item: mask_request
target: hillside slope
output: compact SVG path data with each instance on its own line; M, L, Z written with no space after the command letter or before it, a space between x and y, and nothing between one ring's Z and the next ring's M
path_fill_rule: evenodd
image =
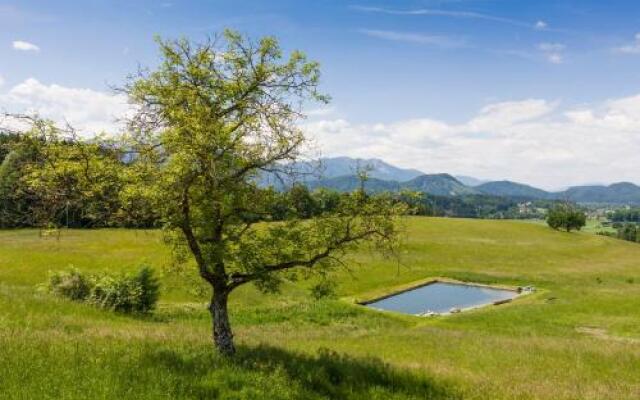
M439 196L456 196L468 194L477 194L478 192L474 189L466 186L449 174L426 174L417 177L409 181L401 183L403 188Z
M225 360L212 353L206 291L198 296L196 270L187 268L181 272L173 270L169 251L159 231L117 230L64 231L60 241L39 237L36 230L0 231L0 377L0 399L50 398L81 399L91 398L180 399L217 398L260 399L378 399L587 399L638 399L637 362L640 356L640 285L638 275L640 245L583 233L565 234L537 224L521 222L430 218L409 218L400 264L363 249L347 261L348 269L334 271L338 299L312 300L309 295L310 282L287 282L279 294L262 295L251 285L231 294L232 323L240 349L237 359ZM161 305L153 318L128 317L49 297L35 287L47 279L48 272L73 266L91 272L129 270L142 261L163 272ZM487 284L535 285L537 293L506 304L449 316L429 319L373 311L351 303L354 299L382 293L435 275Z
M357 176L351 175L342 176L306 182L306 186L312 190L318 188L329 188L341 192L351 192L361 187L361 181ZM364 186L367 191L373 193L388 192L386 191L395 192L400 190L401 184L394 181L388 181L375 178L368 178L366 181Z
M579 186L570 188L566 191L554 194L556 198L565 199L576 202L585 203L629 204L640 204L640 187L634 184L627 182L623 182L605 186Z
M332 178L349 175L355 175L358 169L368 168L368 175L372 178L401 182L410 180L424 173L414 169L406 169L394 166L382 160L373 158L371 159L364 159L345 157L335 157L333 158L324 158L320 160L320 170L323 178Z
M493 195L505 197L518 197L532 199L548 199L553 197L551 193L545 191L531 186L504 180L506 181L494 181L481 184L475 187L475 189L483 193Z
M470 194L477 194L479 192L464 185L449 174L432 174L430 175L421 175L415 178L405 182L401 182L384 180L371 177L365 182L365 187L369 192L377 193L387 191L396 192L400 190L407 190L416 191L439 196L456 196ZM353 175L347 175L333 178L308 181L306 185L311 189L322 187L344 192L351 191L358 189L361 184L359 178Z

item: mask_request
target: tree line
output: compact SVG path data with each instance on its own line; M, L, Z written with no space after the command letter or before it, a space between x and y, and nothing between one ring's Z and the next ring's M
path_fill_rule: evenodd
M627 241L640 243L640 207L628 207L626 208L621 208L607 213L607 218L610 222L611 227L617 231L613 232L609 232L607 231L599 232L599 234L616 238Z
M101 168L111 163L124 170L130 162L126 149L89 143L84 141L55 140L45 135L24 135L8 132L0 133L0 228L46 227L87 228L115 227L134 228L157 228L162 226L162 217L149 198L129 193L120 176L108 176L108 170L93 168L83 171L74 171L83 159L101 158ZM270 199L267 213L271 221L284 221L292 219L309 219L335 212L350 194L323 188L312 190L300 183L278 191L271 187L263 188L263 195ZM417 200L417 195L408 192L390 196L391 202L407 204L413 203L412 213L416 215L437 215L423 199ZM49 163L50 173L56 176L55 181L45 184L33 176L34 167L45 163ZM64 159L52 154L65 152ZM101 183L99 187L94 186L92 181Z
M17 116L33 126L26 132L0 131L0 228L43 227L95 228L100 227L126 227L147 228L160 226L160 217L150 202L141 197L134 199L126 193L122 172L126 166L123 149L110 142L80 140L72 129L60 129L51 122L25 116Z
M610 221L615 222L631 222L640 223L640 208L636 207L631 208L617 209L617 210L610 212L607 216Z
M155 209L150 198L125 190L121 177L117 177L115 170L125 167L132 161L132 155L124 148L119 148L115 142L110 144L72 140L59 141L45 132L52 127L41 126L41 135L27 135L10 132L0 132L0 228L33 227L43 226L77 228L121 227L132 228L159 228L162 224L161 214ZM529 202L526 210L520 210L523 200L486 195L469 195L454 197L428 195L409 192L402 192L390 195L393 200L409 204L412 215L468 218L517 219L545 218L544 210L554 205L553 201L540 200ZM293 218L313 218L336 210L342 197L349 195L331 189L323 188L310 189L301 182L286 189L263 188L271 200L269 214L271 219L281 221ZM45 160L51 164L55 159L58 164L49 166L57 171L56 181L48 186L34 179L30 172L35 165L42 164ZM87 169L83 175L73 171L74 162L81 163L92 158L99 157L103 170ZM103 181L98 189L91 181ZM58 153L65 153L65 159L54 156Z

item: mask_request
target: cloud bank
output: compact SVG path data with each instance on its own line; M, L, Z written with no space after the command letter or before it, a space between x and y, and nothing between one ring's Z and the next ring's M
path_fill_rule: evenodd
M11 88L6 93L0 93L0 111L4 111L20 113L36 113L42 117L59 122L67 121L82 133L91 134L106 131L112 132L118 129L117 119L124 117L129 110L129 106L125 97L121 95L114 95L89 89L70 88L54 84L46 85L33 78L30 78Z
M494 179L508 179L532 184L548 189L554 189L568 185L592 182L633 181L640 183L637 172L640 166L640 95L611 100L595 106L563 109L558 102L536 99L496 103L485 106L472 118L460 125L434 119L419 118L388 123L354 124L345 119L327 119L306 123L303 129L318 142L326 156L345 155L364 158L377 157L400 166L416 168L428 173L444 172Z
M445 172L491 179L507 179L519 181L550 189L589 182L633 181L639 184L640 156L640 94L634 96L607 100L599 104L579 107L563 106L560 102L543 99L528 99L487 104L466 121L458 124L431 118L415 118L390 122L352 123L348 119L335 117L336 113L333 107L310 111L311 120L303 122L302 127L315 142L325 157L342 155L366 158L376 157L403 167L416 168L428 173ZM105 131L114 133L119 127L117 120L131 111L125 97L88 89L72 88L54 84L45 84L32 78L0 92L0 109L15 112L37 111L40 115L58 121L68 121L85 134Z

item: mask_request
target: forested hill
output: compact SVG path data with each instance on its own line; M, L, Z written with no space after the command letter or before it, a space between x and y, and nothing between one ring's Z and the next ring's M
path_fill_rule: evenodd
M615 204L640 204L640 187L632 183L626 182L622 182L604 186L580 186L572 187L565 191L557 194L561 198L566 198L579 203L592 203Z
M480 193L474 189L466 186L450 175L446 174L437 174L429 175L425 174L404 182L392 181L370 177L364 182L364 186L367 191L374 193L389 191L396 192L402 190L408 190L421 192L439 196L455 196ZM362 184L359 178L354 175L346 175L337 177L310 181L305 184L311 189L324 188L336 190L342 192L348 192L359 188Z
M496 181L480 184L474 188L482 193L500 196L513 197L519 197L537 199L549 199L554 197L553 194L537 188L527 185L509 181Z
M371 192L410 190L438 196L449 196L486 195L519 199L540 200L567 200L579 203L623 205L640 205L640 187L632 183L625 182L604 186L574 186L564 191L550 192L524 184L505 180L480 183L482 180L466 176L459 179L449 174L424 174L416 170L399 168L378 159L354 159L346 157L320 159L318 174L307 174L302 181L311 189L321 187L346 192L360 187L360 182L356 175L357 170L367 167L369 177L364 187ZM298 165L299 170L310 171L312 163ZM272 184L267 181L262 182L266 184Z

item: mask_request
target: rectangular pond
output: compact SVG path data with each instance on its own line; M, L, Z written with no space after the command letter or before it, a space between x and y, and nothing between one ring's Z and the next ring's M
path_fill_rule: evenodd
M518 296L518 292L511 290L474 285L440 282L434 282L423 286L412 289L371 302L365 303L366 306L377 309L419 315L430 313L446 313L472 307L476 307L510 300Z

